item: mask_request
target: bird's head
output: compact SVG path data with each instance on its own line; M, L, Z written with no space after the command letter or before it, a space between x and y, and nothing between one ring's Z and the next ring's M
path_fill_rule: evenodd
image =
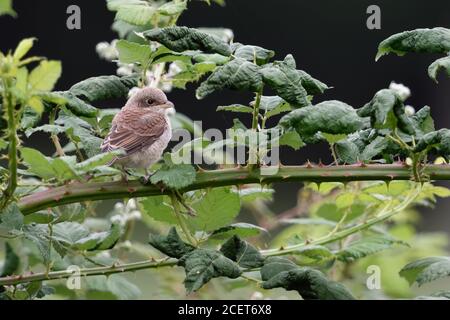
M168 101L167 97L163 91L157 88L150 87L146 87L137 90L136 92L132 94L127 103L125 107L133 107L142 108L154 111L165 112L169 109L174 108L174 104L172 102Z

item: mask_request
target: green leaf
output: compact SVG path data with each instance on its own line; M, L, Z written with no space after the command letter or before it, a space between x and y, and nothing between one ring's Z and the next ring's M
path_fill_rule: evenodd
M14 251L10 244L7 241L5 244L5 257L0 273L0 277L4 277L13 275L18 269L20 264L20 260L16 253Z
M299 267L295 263L288 259L283 257L267 257L260 271L262 280L266 281L283 272L293 270Z
M302 85L305 89L309 95L314 95L321 94L325 92L325 90L329 89L328 85L312 77L311 75L304 71L300 70L298 70L299 75L300 73L301 83Z
M17 14L13 9L12 4L12 0L0 0L0 16L5 15L9 15L16 18Z
M363 120L357 114L355 109L345 103L338 101L325 101L314 106L310 106L295 110L282 117L279 123L280 126L286 130L293 129L297 131L302 138L306 138L311 137L320 132L331 134L350 134L362 128L364 124Z
M5 209L4 208L0 214L0 228L4 228L10 231L13 230L21 230L23 226L24 222L24 217L16 203L10 203Z
M154 219L154 220L171 224L177 224L178 222L174 214L173 209L169 204L170 200L168 196L151 196L153 197L148 197L141 200L140 201L141 206L142 204L143 210L146 214Z
M446 257L430 257L426 258L420 259L405 265L399 273L401 277L405 278L411 285L415 282L420 286L426 283L439 279L450 276L450 258Z
M425 134L430 132L435 131L435 127L433 118L431 116L431 109L429 106L425 106L418 111L413 115L411 119L416 133L415 135L419 138Z
M16 48L13 55L15 61L18 62L30 51L33 46L34 42L37 39L33 38L28 38L21 40L21 41ZM0 10L1 13L1 8Z
M213 92L224 89L228 89L242 91L258 92L262 87L262 78L257 65L242 59L234 59L226 64L217 68L198 88L196 92L197 99L202 99Z
M238 236L242 238L256 236L262 232L267 232L267 230L261 227L252 224L244 223L236 223L225 227L223 227L213 231L210 236L209 239L221 240L228 239L233 236Z
M299 108L311 105L311 104L307 97L308 93L302 85L302 78L299 72L285 61L279 61L272 64L273 65L268 65L261 68L260 72L262 75L264 83L271 87L277 95L293 106Z
M393 90L388 89L384 89L377 92L372 100L362 108L358 110L358 115L362 117L370 117L372 126L375 129L382 129L387 128L392 130L398 127L399 129L408 134L413 135L415 132L411 119L405 113L405 108L401 99Z
M302 140L299 134L295 131L290 131L286 132L281 136L279 140L279 144L282 145L288 146L294 149L294 150L298 150L304 146L305 146L305 144Z
M241 271L236 263L216 251L207 249L197 249L185 255L179 260L179 264L185 268L186 276L184 283L188 294L199 289L213 278L224 276L233 279L235 279L241 275Z
M149 243L154 247L163 253L170 257L176 258L180 258L196 249L193 246L182 241L177 232L175 227L172 227L169 232L167 236L157 235L150 234L149 239Z
M114 247L120 237L122 233L122 229L118 223L111 224L110 230L101 232L91 233L77 239L73 243L73 247L78 250L86 250L90 251L101 250L108 250Z
M195 169L192 165L186 164L180 164L178 165L165 165L155 173L151 176L150 181L154 184L163 183L167 187L173 189L180 189L188 186L194 183L196 178L196 173Z
M23 112L20 125L21 129L26 129L30 128L30 129L35 126L40 122L41 118L41 114L37 112L33 108L26 106L23 110Z
M28 80L32 91L51 91L54 87L58 79L60 78L62 70L61 62L57 61L47 61L45 60L40 62L40 64L34 69L32 71L29 76Z
M253 187L241 188L237 191L239 195L242 202L245 203L250 203L257 200L262 200L269 201L273 200L273 194L275 193L275 189L265 188L261 186L255 186L257 187Z
M352 262L367 256L389 248L395 244L403 243L391 237L383 236L373 236L371 237L366 237L351 243L345 248L339 251L337 254L338 259L345 262Z
M179 88L185 89L187 83L199 81L202 77L208 73L212 72L216 67L215 63L207 62L200 62L202 63L197 63L193 65L189 63L187 64L180 64L182 67L182 71L174 76L172 78L172 83L174 87Z
M331 260L335 259L335 256L327 247L318 245L310 245L300 248L292 253L294 254L304 256L311 259L320 261L321 260Z
M240 200L239 195L232 191L231 189L223 187L224 188L216 188L206 191L206 193L201 200L193 204L193 207L197 215L188 221L195 230L208 231L213 231L222 227L226 226L231 223L238 214L240 210Z
M28 167L28 171L42 178L47 180L53 178L55 174L51 164L51 161L48 159L41 153L37 150L30 148L21 148L21 155L25 163Z
M139 65L143 67L146 66L150 59L152 53L151 49L149 45L143 45L125 40L121 39L116 44L116 48L119 53L119 58L120 62L128 64L135 63L139 63Z
M208 62L213 63L216 65L222 65L228 62L230 58L219 54L210 54L198 53L194 55L193 58L195 62Z
M239 104L232 104L234 105L222 106L218 106L216 110L217 111L226 111L242 113L247 113L252 114L253 112L253 108L251 108L251 107Z
M269 289L281 287L287 290L295 290L306 300L353 300L355 299L349 291L341 284L327 279L324 274L317 270L309 268L298 268L288 271L284 271L274 276L261 284L264 289Z
M115 151L113 152L101 153L80 163L77 163L75 167L76 170L79 174L86 173L93 171L98 167L104 165L106 165L112 160L118 156L120 156L123 152L119 151Z
M428 73L430 77L431 78L437 82L437 78L439 71L444 70L449 78L450 76L450 56L448 56L437 60L430 65L428 69Z
M250 45L243 45L239 43L233 43L233 54L236 58L240 58L249 61L254 62L259 65L262 65L268 62L275 54L275 52L258 46Z
M141 292L139 288L124 277L116 274L106 276L95 276L86 278L87 290L87 299L111 299L109 298L124 300L136 300L141 296Z
M431 29L417 29L396 34L381 42L378 48L377 59L391 52L401 56L409 52L443 53L447 53L450 52L450 30L445 28L435 28Z
M81 99L91 102L102 100L112 99L126 97L130 89L138 85L138 77L134 75L131 76L124 77L112 76L102 76L89 78L76 84L69 89L69 92L73 95Z
M133 0L134 1L110 0L108 0L108 9L113 11L117 11L115 19L123 21L133 25L144 26L150 23L154 15L156 14L157 8L151 4L145 1Z
M261 267L264 263L264 258L256 248L247 242L242 240L236 235L235 235L223 244L220 250L224 256L234 261L243 268L248 268L248 269Z
M183 11L187 9L187 1L173 1L165 3L158 8L158 13L168 16L175 16L180 15Z
M76 115L79 116L91 118L97 116L98 112L97 108L94 107L82 100L76 97L75 95L68 91L64 91L62 92L53 92L41 93L40 96L45 103L48 108L53 108L57 106L65 106L72 112Z
M174 26L160 29L153 29L143 33L144 37L149 40L156 41L162 44L166 47L174 51L179 52L190 50L199 50L205 53L217 53L226 56L231 56L231 50L228 44L218 38L191 28Z
M450 129L442 129L440 130L431 132L424 135L417 143L416 147L414 151L419 152L423 151L427 149L436 149L439 155L446 156L450 155Z

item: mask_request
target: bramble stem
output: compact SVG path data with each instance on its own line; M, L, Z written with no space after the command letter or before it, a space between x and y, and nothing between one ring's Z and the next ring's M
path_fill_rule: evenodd
M337 241L359 232L365 230L378 223L386 220L407 208L416 198L420 193L422 189L422 185L418 183L418 186L398 205L391 209L389 204L379 212L377 216L359 225L354 226L308 243L304 243L284 248L265 250L259 251L265 256L274 256L290 254L302 248L312 245L322 245ZM116 265L109 267L100 267L80 269L79 276L111 275L110 274L134 271L161 267L176 266L179 260L171 258L157 261L153 260L143 261L120 265ZM75 275L72 271L56 271L54 272L26 275L12 276L0 278L0 286L5 285L16 285L22 283L69 278ZM255 280L244 275L242 277L248 280ZM252 269L253 272L258 269Z
M8 145L8 157L9 175L9 179L7 188L4 192L4 195L2 201L2 208L6 207L11 199L13 198L17 185L17 175L18 157L17 152L18 142L16 122L17 120L15 116L15 105L12 93L10 91L11 85L12 87L11 79L5 78L7 79L3 79L3 86L4 90L3 97L3 106L6 110L8 127L7 129Z
M343 165L327 167L323 166L291 166L281 167L275 175L261 175L257 168L249 173L248 168L235 168L198 172L194 183L178 191L182 193L200 189L256 183L266 184L278 182L339 182L362 181L378 181L411 180L411 168L402 164L383 165L379 164L372 165ZM67 204L85 201L132 198L161 195L163 194L170 195L173 191L168 190L161 191L160 187L153 185L144 185L136 180L127 183L122 181L108 182L88 182L84 183L76 182L31 194L20 199L19 204L22 213L27 215L40 210ZM426 165L423 173L432 180L450 180L450 165Z
M416 188L412 190L408 196L398 205L391 209L390 210L391 203L385 206L374 218L370 219L363 223L343 230L339 232L331 233L321 238L307 243L303 243L279 249L272 249L261 251L264 256L278 256L293 253L302 248L313 245L323 245L343 239L351 235L369 228L374 225L384 221L390 218L396 214L404 210L415 200L422 190L422 184L418 183Z
M162 260L149 260L131 263L120 265L116 265L104 267L97 267L81 269L79 275L82 276L110 275L111 274L127 272L161 267L176 266L178 260L174 259L164 259ZM65 270L57 271L46 273L39 273L27 275L12 276L0 278L0 286L5 285L16 285L22 283L70 278L71 277L75 276L74 271Z

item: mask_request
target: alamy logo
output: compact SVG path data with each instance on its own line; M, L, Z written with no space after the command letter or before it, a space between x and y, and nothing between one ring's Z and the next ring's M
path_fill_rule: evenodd
M379 266L375 265L369 265L366 271L368 275L369 273L370 275L366 281L366 285L369 290L377 290L381 289L381 270Z
M377 5L370 5L367 9L366 13L370 15L367 19L366 25L369 30L377 30L381 29L381 8Z
M67 288L71 290L80 290L81 288L81 274L80 269L78 266L74 265L67 267L67 272L71 272L71 276L67 278L66 284Z
M66 13L69 14L69 15L66 21L66 25L69 30L80 30L81 28L81 8L77 5L69 5L71 6L67 7Z

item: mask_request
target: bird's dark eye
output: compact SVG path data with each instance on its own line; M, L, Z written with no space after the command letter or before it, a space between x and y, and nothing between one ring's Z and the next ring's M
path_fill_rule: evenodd
M145 102L149 105L151 105L155 102L151 99L149 99Z

